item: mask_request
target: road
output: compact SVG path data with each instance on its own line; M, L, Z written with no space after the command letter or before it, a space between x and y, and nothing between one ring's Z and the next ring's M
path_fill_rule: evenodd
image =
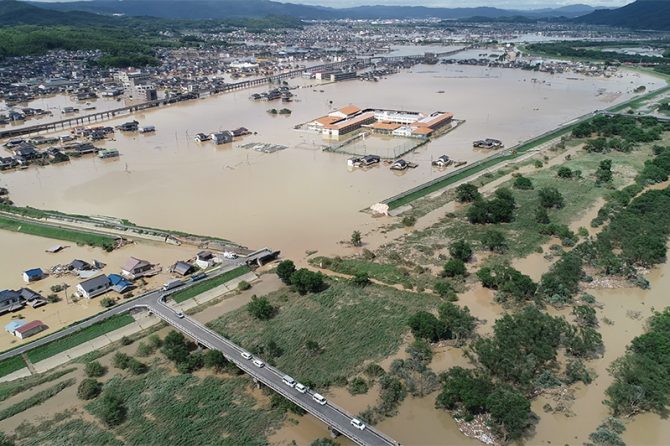
M398 446L397 442L391 439L372 427L368 426L362 431L351 425L352 416L340 408L328 402L323 406L312 399L313 391L309 389L303 394L283 383L282 378L285 374L279 370L266 364L260 368L254 365L251 360L244 359L241 354L244 350L229 340L214 332L198 322L186 316L180 318L174 310L159 300L148 302L147 306L150 311L186 335L205 347L222 352L226 358L254 379L273 390L302 408L337 432L345 436L361 446Z
M0 361L13 357L66 336L116 315L140 308L146 309L206 348L221 351L228 360L232 362L256 381L261 383L299 406L334 430L362 446L398 446L398 443L370 426L361 431L350 424L354 417L332 403L328 402L323 406L311 398L315 392L309 389L303 394L283 383L282 379L285 374L279 370L266 364L263 368L255 367L251 360L246 360L241 356L242 348L196 321L186 316L179 317L175 311L164 302L169 295L183 290L195 284L190 282L186 287L180 287L168 292L154 290L128 302L119 305L103 313L27 344L0 354ZM264 249L252 253L248 256L235 260L213 272L208 272L207 279L211 279L241 266L273 254L270 250Z

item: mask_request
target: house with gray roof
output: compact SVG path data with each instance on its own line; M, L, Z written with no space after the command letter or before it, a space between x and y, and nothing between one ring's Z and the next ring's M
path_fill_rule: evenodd
M76 286L77 290L81 296L89 299L100 295L105 293L110 290L111 286L110 279L105 275L103 274L81 282Z

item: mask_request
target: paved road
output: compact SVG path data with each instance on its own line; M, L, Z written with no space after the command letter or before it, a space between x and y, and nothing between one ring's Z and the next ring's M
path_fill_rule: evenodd
M329 402L323 406L312 399L314 392L310 389L303 394L283 383L282 378L285 374L275 368L268 365L259 368L253 364L251 360L244 359L240 354L245 350L196 321L187 317L178 317L174 311L159 300L148 303L149 310L174 327L207 348L221 351L227 359L235 364L250 376L299 406L336 431L360 445L367 446L395 446L399 444L375 429L368 426L362 431L351 425L352 416Z

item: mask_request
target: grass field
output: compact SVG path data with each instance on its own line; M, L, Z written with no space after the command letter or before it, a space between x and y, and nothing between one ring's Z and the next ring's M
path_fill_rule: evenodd
M109 236L84 232L45 225L37 223L26 222L3 215L0 215L0 229L23 233L48 238L59 240L70 241L79 244L88 245L103 248L112 247L115 239Z
M95 338L128 325L134 321L133 317L127 314L117 315L60 339L34 349L28 352L27 355L31 362L35 363L43 360Z
M247 391L250 381L245 376L220 378L214 377L199 378L192 375L171 375L167 370L157 367L142 377L128 378L116 376L106 383L103 392L110 392L122 399L127 410L127 421L113 429L113 433L125 444L149 446L182 445L197 445L258 446L267 444L266 436L268 429L279 425L284 418L281 411L259 405ZM101 409L97 400L85 407L94 415ZM90 443L97 446L97 442Z
M0 377L2 377L26 367L26 364L21 356L17 356L10 358L0 362Z
M265 322L254 319L244 307L209 324L213 329L229 337L235 342L251 350L272 340L283 350L283 354L275 360L279 368L299 380L311 380L319 386L325 386L342 376L349 377L362 367L366 361L376 361L395 353L401 344L403 335L408 331L407 319L417 311L435 308L439 301L437 297L400 291L395 289L378 286L357 287L341 282L332 282L330 288L318 294L302 296L287 290L277 291L267 296L272 304L279 307L278 314L272 319ZM307 340L318 342L321 351L314 352L306 347Z
M70 446L74 445L91 446L122 446L125 444L116 438L113 433L103 430L95 423L73 418L71 413L65 413L52 420L47 421L37 425L24 425L17 429L18 437L16 441L16 446Z
M241 276L249 272L251 270L246 266L242 266L222 274L212 279L206 280L182 291L175 293L171 297L175 302L180 303L225 283Z
M73 378L66 380L39 392L30 397L15 404L7 407L0 410L0 421L13 416L40 404L51 398L66 388L75 384L76 380Z
M42 374L29 376L8 382L0 383L0 402L36 386L53 381L75 370L75 368L68 368L49 374Z

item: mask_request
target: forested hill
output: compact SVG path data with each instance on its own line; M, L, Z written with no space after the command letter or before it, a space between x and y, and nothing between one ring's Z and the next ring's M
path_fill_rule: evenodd
M64 12L42 8L23 2L12 0L2 0L0 3L0 25L102 25L113 24L118 21L113 17L80 11L74 11Z
M670 31L670 0L638 0L633 3L617 9L609 10L600 10L578 18L574 20L581 23L640 29L657 30Z

